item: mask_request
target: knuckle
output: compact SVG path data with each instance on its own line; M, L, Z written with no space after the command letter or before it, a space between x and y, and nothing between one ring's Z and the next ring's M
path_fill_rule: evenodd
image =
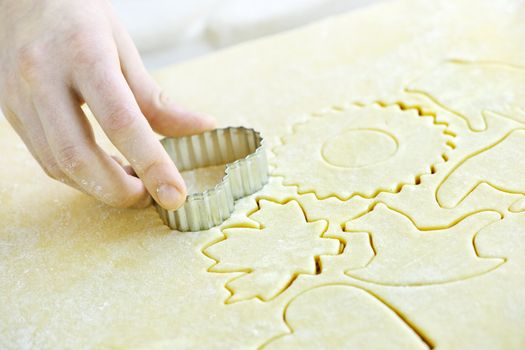
M137 199L133 196L126 194L117 194L111 201L109 204L114 207L121 208L128 208L132 207L135 203Z
M69 36L68 41L71 52L76 65L85 66L83 67L90 68L96 66L100 60L96 53L100 51L96 47L97 45L92 38L92 34L87 30L83 29L79 29L72 32Z
M65 183L67 178L57 162L56 163L55 158L50 151L46 148L45 144L42 143L35 139L34 147L41 150L41 152L33 153L35 159L39 164L42 169L47 176L58 181Z
M135 205L139 199L137 196L133 194L125 188L120 188L119 190L115 190L109 195L104 198L104 202L109 205L120 208L129 208Z
M30 80L36 77L39 70L45 57L45 53L44 53L42 48L36 45L27 45L19 48L16 54L16 60L19 71L23 77Z
M114 83L107 69L100 67L91 72L91 79L90 84L92 84L95 90L98 91L107 91L113 88Z
M84 49L89 41L90 35L90 31L82 24L75 28L70 30L67 34L67 40L71 48L76 51L78 49Z
M108 130L108 131L113 132L126 131L132 129L135 125L137 121L140 117L138 112L133 109L126 106L117 106L108 113L105 118Z
M100 59L95 53L90 51L91 50L76 50L74 57L75 65L83 67L87 69L91 69L94 67L96 67L100 60Z
M65 178L65 176L62 170L58 164L57 163L53 161L54 162L46 163L43 167L43 169L46 174L51 178L59 181L64 182Z
M63 172L67 174L73 175L77 175L82 172L87 166L87 162L83 155L83 152L80 146L74 144L60 147L56 154L56 161L58 165Z
M70 30L68 34L68 41L73 49L75 49L79 47L83 47L86 42L89 34L88 35L88 30L82 26L80 26Z
M155 159L151 159L142 164L140 171L143 176L147 178L151 177L155 177L155 173L166 167L167 164L166 164L159 160Z

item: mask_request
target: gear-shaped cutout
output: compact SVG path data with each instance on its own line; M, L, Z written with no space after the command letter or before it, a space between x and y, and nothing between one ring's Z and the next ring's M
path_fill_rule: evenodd
M283 138L283 144L274 148L275 155L273 175L284 177L283 184L297 186L299 194L313 193L320 199L336 197L344 201L356 195L372 199L381 192L398 192L404 184L418 184L422 175L434 172L434 164L449 160L445 152L455 148L452 133L447 132L446 125L435 122L435 116L424 113L416 107L407 107L402 104L386 106L381 103L365 107L354 105L315 116L306 122L295 126L293 134Z

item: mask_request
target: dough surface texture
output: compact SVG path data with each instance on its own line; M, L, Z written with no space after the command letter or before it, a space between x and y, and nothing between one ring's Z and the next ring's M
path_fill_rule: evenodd
M216 116L220 127L243 126L260 130L267 141L271 179L260 192L238 201L231 217L219 227L200 232L175 232L163 225L154 208L131 210L113 209L46 177L7 122L0 122L0 349L282 349L286 348L377 349L524 349L525 345L525 7L524 1L462 0L405 0L388 2L321 21L304 28L244 44L153 73L169 96L185 107ZM200 169L186 174L192 192L208 187L223 170L219 166L209 174ZM111 147L97 128L98 141L111 152Z

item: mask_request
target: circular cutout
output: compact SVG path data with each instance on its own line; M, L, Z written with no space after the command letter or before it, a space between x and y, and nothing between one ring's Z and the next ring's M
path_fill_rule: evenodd
M396 153L398 145L396 139L385 131L373 129L351 129L342 132L338 135L330 138L325 141L321 149L322 156L327 163L331 165L343 168L357 168L379 163L388 159Z

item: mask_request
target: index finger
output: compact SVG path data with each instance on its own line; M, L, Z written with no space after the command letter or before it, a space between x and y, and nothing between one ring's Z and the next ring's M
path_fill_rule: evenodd
M175 210L184 203L186 195L186 188L183 180L175 165L159 141L140 109L121 71L117 61L107 60L103 63L98 62L88 76L81 76L77 84L79 91L103 129L112 142L127 159L136 173L144 183L148 191L157 202L166 209Z

